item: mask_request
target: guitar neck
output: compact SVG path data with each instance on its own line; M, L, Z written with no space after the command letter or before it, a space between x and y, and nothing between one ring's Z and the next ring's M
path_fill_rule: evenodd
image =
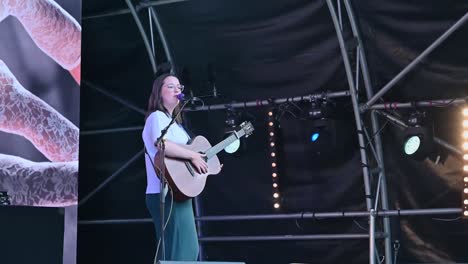
M208 159L209 159L214 156L232 143L239 138L233 133L231 135L219 143L208 150L205 154L206 154ZM240 138L243 136L238 137Z

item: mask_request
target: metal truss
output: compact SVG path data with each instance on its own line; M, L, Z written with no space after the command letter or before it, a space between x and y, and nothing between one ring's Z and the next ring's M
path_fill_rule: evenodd
M349 91L330 93L313 94L305 96L272 100L259 100L248 102L215 105L189 108L185 111L204 111L246 107L264 106L292 101L299 101L347 96L351 98L359 142L367 212L336 212L262 215L212 216L201 216L201 207L198 200L195 200L195 209L200 242L227 241L256 241L289 240L340 239L369 239L369 263L374 264L379 256L374 239L384 239L386 264L393 264L392 256L392 241L389 217L396 216L446 214L461 214L461 208L420 209L404 210L390 210L388 199L382 142L377 114L381 114L386 118L400 125L406 125L402 121L380 110L415 107L420 106L426 107L466 103L468 98L401 103L393 102L381 104L375 104L381 97L456 30L468 20L468 12L464 16L442 35L380 90L374 94L367 63L365 50L350 0L337 0L336 8L331 0L326 0L330 14L337 36L349 86ZM279 236L213 237L204 237L201 233L201 222L208 221L234 221L280 219L319 219L342 218L347 217L368 217L370 226L369 232L365 234L320 234L296 236L287 235ZM186 0L175 0L147 1L134 6L130 0L125 0L129 8L85 17L82 20L95 19L124 14L132 14L143 39L153 71L157 69L152 27L154 22L164 49L167 60L175 67L165 36L154 7L160 5L188 1ZM343 35L342 1L355 42L356 58L350 58L346 49L346 44ZM134 156L95 189L79 202L79 206L86 202L142 154L143 150ZM94 224L125 224L150 223L152 219L119 219L79 221L81 225ZM83 81L84 84L96 89L103 94L144 115L143 110L121 99L90 83ZM142 126L80 132L82 136L117 132L141 130ZM148 38L138 13L147 8L150 20L151 38ZM434 138L435 142L455 153L461 154L460 150L438 138ZM364 83L367 102L361 102L358 93L361 75ZM377 189L373 190L370 183L372 171L378 171ZM366 112L370 112L370 125L373 138L370 137L364 122ZM383 220L383 231L376 230L376 222L380 216ZM370 168L370 157L374 157L377 167ZM355 60L356 68L354 76L351 64L351 59ZM370 145L372 155L368 155L366 145ZM203 260L203 254L200 254L200 260Z
M461 214L462 208L436 208L432 209L395 210L378 211L370 210L372 211L350 212L309 212L290 214L274 214L252 215L228 215L206 216L199 216L194 219L198 222L214 222L264 221L279 220L301 220L305 219L320 220L343 218L365 218L383 216L393 217L431 215L442 215ZM369 239L372 237L375 239L385 239L387 234L380 232L371 232L364 234L320 234L298 235L280 235L258 236L204 236L199 233L199 241L204 242L251 241L274 241L309 240L325 240L348 239ZM144 218L140 219L114 219L92 220L82 220L77 223L81 225L105 225L136 224L152 224L152 218Z
M378 121L374 113L371 113L372 128L374 139L375 159L378 165L379 177L376 192L372 193L370 184L369 161L366 151L366 144L364 139L365 129L359 108L358 93L359 78L353 78L350 59L347 52L343 34L343 28L341 22L342 18L337 16L335 8L331 0L327 0L327 4L337 36L345 68L351 95L360 150L367 210L373 211L378 209L378 200L379 194L381 199L381 206L384 211L389 209L382 144L379 129ZM348 1L344 0L345 7L354 38L357 40L356 55L357 53L356 64L356 76L359 76L360 68L362 73L367 96L372 96L373 90L370 79L370 75L368 70L364 47L360 36L352 7ZM383 222L384 222L385 244L385 258L386 264L392 264L392 245L390 221L388 217L384 217ZM369 231L369 258L371 264L375 263L375 248L374 232L375 222L372 213L370 218L371 228ZM341 6L338 5L339 14L341 15ZM375 197L375 201L371 200Z
M359 144L361 148L361 159L366 166L368 160L362 134L366 134L362 115L367 110L371 110L371 124L374 137L374 142L369 142L374 155L375 160L378 166L379 176L375 196L368 192L369 174L365 167L363 167L364 181L366 193L368 199L375 198L374 206L370 207L367 201L367 208L370 210L369 220L370 224L369 237L369 259L371 264L377 263L379 257L376 253L375 236L375 228L376 214L379 206L378 202L379 194L381 199L380 207L384 210L389 209L382 144L379 126L375 111L370 109L377 100L379 99L429 54L445 40L451 34L468 20L468 13L465 15L435 41L396 76L374 95L366 60L364 47L360 35L352 7L349 0L344 0L346 10L354 39L357 40L356 55L356 78L353 79L350 60L347 52L343 34L342 18L337 16L332 0L326 0L330 13L338 38L348 81L350 89L359 140ZM385 241L385 260L386 264L392 264L392 243L390 222L388 217L383 218ZM359 73L362 74L368 100L365 104L360 104L358 98ZM456 148L437 138L436 142L454 151L458 152ZM337 0L338 12L341 16L340 0ZM426 103L421 103L421 105L426 105ZM458 100L461 102L467 100ZM371 140L368 135L368 140Z
M98 14L88 16L84 16L81 20L87 20L103 18L113 16L130 14L133 12L129 9L121 9L113 11L100 13ZM187 0L161 0L157 1L147 1L138 5L135 6L135 11L139 12L141 10L145 8L157 6L161 5L165 5L175 3L189 1Z
M464 24L468 19L468 13L467 13L461 18L452 26L437 39L417 57L409 64L398 74L391 80L376 94L371 98L367 102L361 106L361 110L365 111L387 92L400 80L409 72L419 63L425 58L437 47L454 32Z

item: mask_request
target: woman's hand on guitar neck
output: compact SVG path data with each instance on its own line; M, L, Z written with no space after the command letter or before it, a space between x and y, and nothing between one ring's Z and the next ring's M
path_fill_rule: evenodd
M198 173L203 174L207 173L208 171L208 165L206 161L205 160L206 155L195 152L194 151L190 159L190 160L193 166L194 166Z

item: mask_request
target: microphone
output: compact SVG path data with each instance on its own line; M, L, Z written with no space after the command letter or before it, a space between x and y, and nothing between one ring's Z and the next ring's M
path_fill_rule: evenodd
M177 100L184 101L198 101L201 99L197 97L189 97L185 96L185 94L183 93L178 94L176 97L179 99Z

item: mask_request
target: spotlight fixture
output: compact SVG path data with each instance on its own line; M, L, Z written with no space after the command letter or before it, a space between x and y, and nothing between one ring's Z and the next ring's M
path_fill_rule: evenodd
M405 129L403 141L403 150L406 155L416 160L423 160L430 155L433 150L434 145L433 140L433 136L432 129L424 125L425 120L426 116L424 112L415 111L410 114L407 123L408 127Z
M228 108L226 114L226 118L225 123L226 125L224 134L223 138L226 138L230 136L233 131L235 131L240 121L240 114L237 112L232 108ZM226 153L232 154L238 151L241 146L241 141L238 139L226 147L224 149Z
M308 118L314 120L329 117L332 111L331 102L330 102L325 99L320 99L322 100L313 100L311 101L309 106L307 109L307 114Z
M314 101L312 101L309 108L308 109L307 113L309 118L314 119L319 119L324 117L324 114L321 108L320 104Z
M322 125L323 121L328 118L331 111L330 107L329 102L324 99L322 100L311 100L309 107L307 109L307 118L314 123L314 128L310 131L308 136L309 140L308 141L314 144L318 144L322 141L323 137L323 131L324 125Z
M317 141L319 139L320 135L320 133L318 132L314 132L313 134L312 132L311 141L313 142Z

